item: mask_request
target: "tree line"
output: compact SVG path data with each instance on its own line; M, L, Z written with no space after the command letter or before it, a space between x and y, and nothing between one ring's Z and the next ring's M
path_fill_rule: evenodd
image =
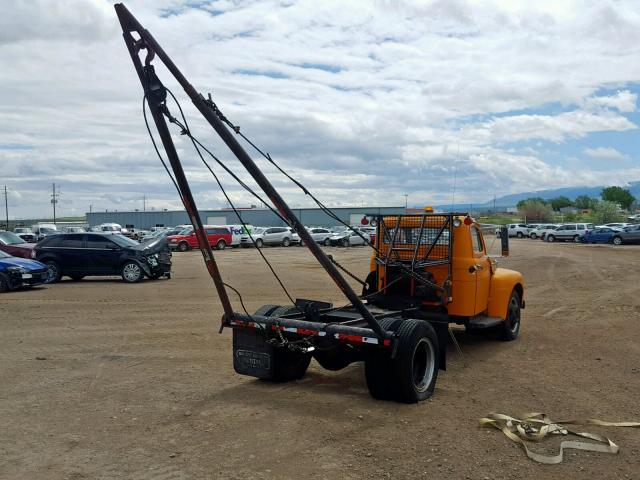
M634 203L636 199L629 190L618 186L610 186L602 190L600 199L595 198L585 195L581 195L572 200L565 196L561 196L547 200L540 197L533 197L522 200L517 203L517 207L520 213L525 217L527 221L538 222L549 222L553 216L553 212L565 207L574 207L580 210L588 210L593 212L598 221L605 223L615 220L619 215L619 209L628 210Z

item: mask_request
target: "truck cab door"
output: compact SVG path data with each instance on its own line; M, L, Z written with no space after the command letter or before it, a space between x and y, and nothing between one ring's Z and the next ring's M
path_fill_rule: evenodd
M475 270L475 280L476 284L475 293L475 303L474 314L479 314L487 310L491 279L491 262L486 253L486 249L481 231L477 225L473 225L471 229L473 257L475 262L473 266Z

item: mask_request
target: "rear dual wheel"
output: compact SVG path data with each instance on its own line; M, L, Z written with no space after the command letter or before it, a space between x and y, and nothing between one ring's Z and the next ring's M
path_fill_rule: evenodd
M425 400L433 394L437 380L439 348L436 332L429 323L421 320L407 319L408 320L386 319L380 322L384 330L397 330L397 340L398 344L395 358L391 358L390 352L376 352L365 360L365 378L371 395L375 398L383 400L394 400L405 403L414 403Z

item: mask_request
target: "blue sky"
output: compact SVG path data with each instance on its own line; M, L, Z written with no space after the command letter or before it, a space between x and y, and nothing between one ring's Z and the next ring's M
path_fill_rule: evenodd
M622 185L640 179L638 94L640 87L640 5L634 1L415 0L383 1L230 1L132 0L126 5L152 33L199 91L212 93L218 106L251 137L329 205L403 205L405 192L411 205L449 203L455 178L457 202L484 203L497 191L504 194L571 186ZM50 213L49 189L54 181L62 190L59 207L63 215L80 215L89 209L130 210L141 207L143 194L151 208L180 208L180 203L149 142L141 116L141 89L122 41L112 2L95 0L38 0L8 3L0 20L0 64L11 66L0 71L0 186L9 186L11 217L41 216ZM182 136L175 137L200 207L226 207L225 200ZM161 66L157 68L162 79L178 96L190 118L193 131L238 173L241 167L197 116L184 94ZM273 182L294 207L310 205L304 194L262 163ZM236 204L244 206L255 202L225 174L221 176Z

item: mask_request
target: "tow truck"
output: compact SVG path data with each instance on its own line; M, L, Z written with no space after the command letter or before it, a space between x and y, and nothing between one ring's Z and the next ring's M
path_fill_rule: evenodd
M241 130L227 119L212 99L197 92L155 39L121 3L115 7L123 32L124 40L143 88L145 97L171 167L176 187L197 235L198 244L224 310L220 327L233 329L233 366L237 373L275 382L293 381L304 377L312 358L327 370L340 370L355 362L364 361L365 380L370 393L376 399L413 403L425 400L433 394L439 370L446 368L446 348L451 324L460 324L473 331L498 332L504 340L515 340L520 333L521 309L525 306L523 276L518 272L498 267L495 258L489 257L480 226L466 213L431 213L383 216L371 214L366 221L376 228L369 271L361 292L356 293L340 271L350 273L323 251L236 138ZM156 74L153 62L156 56L182 87L195 106L267 196L277 214L298 234L304 244L345 296L348 303L337 307L323 300L297 299L290 305L264 305L251 315L240 298L243 312L234 311L226 289L239 293L222 279L167 123L177 124L195 145L202 145L191 134L186 123L181 122L172 114L167 101L167 90ZM509 238L505 230L500 238L503 256L508 254ZM146 52L143 64L141 53Z

